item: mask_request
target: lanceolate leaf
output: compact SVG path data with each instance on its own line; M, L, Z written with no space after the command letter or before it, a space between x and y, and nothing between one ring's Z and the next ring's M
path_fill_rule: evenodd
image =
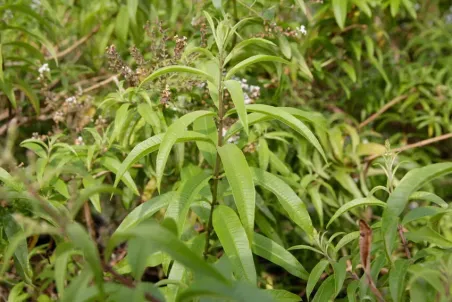
M311 301L316 302L320 302L331 301L335 293L335 283L334 276L329 276L322 284L319 288L313 300Z
M125 218L116 230L112 237L116 233L124 232L133 227L137 225L141 222L148 219L158 211L163 208L164 208L172 201L177 198L178 193L174 191L171 191L155 197L145 202L137 207L125 217Z
M312 291L320 278L322 274L328 265L329 263L326 259L322 259L322 260L318 262L309 275L308 284L307 282L306 291L306 296L309 298L312 292Z
M356 199L344 204L344 205L339 208L331 218L326 227L328 228L330 224L340 216L346 212L358 206L376 205L377 206L386 207L386 203L383 202L371 196L368 197Z
M247 111L246 113L244 94L241 85L241 83L235 80L228 80L224 82L225 87L226 87L230 94L242 125L246 133L248 134L248 130Z
M174 199L170 204L167 209L165 216L167 218L171 218L175 220L177 224L179 235L183 232L186 219L191 204L202 189L207 186L211 176L203 172L193 177L192 177L182 184L178 191L178 198Z
M413 169L404 176L387 201L387 207L383 214L382 221L382 234L384 234L384 239L386 251L389 256L392 253L395 239L397 235L397 226L399 222L399 216L403 211L411 195L412 194L426 183L436 178L447 174L452 173L452 163L440 163L434 164L425 167Z
M452 248L452 241L451 241L447 239L437 232L432 229L431 227L427 226L426 226L412 232L408 232L406 235L406 238L414 242L421 242L426 241L434 244L446 249L448 249Z
M118 170L114 184L115 187L119 182L128 169L135 163L145 156L149 154L158 150L165 134L159 134L149 138L135 146L132 151L131 151L118 169ZM206 135L199 133L191 131L185 131L182 135L177 138L176 143L191 141L203 141L213 143Z
M345 21L346 21L347 9L347 4L348 0L332 0L332 5L335 18L337 23L341 29L344 29Z
M99 254L97 249L93 242L87 233L79 223L73 222L68 226L66 230L69 238L75 247L76 247L83 251L83 254L95 278L95 283L101 292L103 291L103 268L102 270Z
M390 269L389 276L389 288L392 298L394 302L399 302L403 301L402 296L403 298L403 293L405 289L405 278L408 268L410 264L408 260L403 259L399 259L394 262L394 266Z
M268 115L282 122L290 127L299 133L309 141L318 151L327 162L327 160L324 152L319 142L315 136L309 128L302 122L289 113L284 110L280 108L267 105L256 104L254 105L246 105L247 110L252 112L256 112Z
M170 126L164 135L157 155L156 164L156 170L157 186L159 190L160 188L161 180L163 176L165 166L171 150L173 146L177 141L180 138L184 136L187 127L191 124L197 119L201 117L208 116L213 116L215 113L209 111L201 110L188 113L177 120Z
M286 249L275 242L255 232L253 239L252 247L253 253L270 261L275 264L279 265L285 269L293 275L303 279L307 280L309 275L301 263L289 252Z
M422 200L432 202L442 207L443 208L448 208L448 204L440 197L433 193L421 191L419 191L410 195L409 200Z
M277 62L281 63L290 64L290 62L286 60L276 56L264 55L256 55L242 61L230 69L227 73L225 77L225 81L229 79L240 70L245 68L250 65L260 62Z
M14 254L14 262L16 269L23 279L27 282L31 282L32 270L29 262L28 255L28 251L26 238L24 232L22 228L9 213L3 216L2 223L3 229L8 239L8 244L15 245ZM10 259L8 258L3 258L3 263L8 263Z
M216 161L217 151L214 143L217 143L218 139L216 124L211 116L208 116L197 119L193 124L193 130L199 133L206 135L211 139L210 143L202 141L196 141L198 148L201 152L208 163L213 167Z
M241 150L234 144L227 144L218 148L218 152L221 158L228 182L230 184L239 215L250 241L252 238L254 227L255 205L255 189L251 172L245 157Z
M241 50L247 46L251 45L252 46L256 45L263 46L276 46L274 43L268 40L260 38L252 38L239 42L234 48L227 56L224 61L224 65L225 65Z
M113 249L117 244L124 240L131 238L139 238L142 240L148 240L153 246L169 255L172 258L190 269L194 272L214 279L220 282L228 284L229 283L221 273L206 262L202 258L198 256L183 243L176 236L173 232L154 221L146 221L134 227L116 233L110 240L105 253L106 259L110 256Z
M313 236L314 232L311 219L305 205L292 189L284 181L270 173L256 168L251 169L255 183L270 191L277 196L280 203L294 223L301 227L309 236Z
M140 83L139 87L141 87L145 84L165 74L177 72L178 73L188 73L193 74L199 76L204 79L213 83L215 83L215 81L213 77L207 73L199 69L191 67L179 65L173 65L169 66L163 67L153 72L152 74L147 77Z
M234 271L238 279L244 279L249 281L253 284L256 284L257 280L253 257L250 248L250 243L243 227L236 213L230 208L220 204L214 211L213 216L213 223L214 229L231 263L233 271Z
M118 169L119 168L121 164L118 159L112 157L108 157L106 156L101 158L101 164L106 168L114 173L117 173ZM140 195L136 186L136 185L128 171L126 171L123 176L122 180L127 187L133 191L135 195Z

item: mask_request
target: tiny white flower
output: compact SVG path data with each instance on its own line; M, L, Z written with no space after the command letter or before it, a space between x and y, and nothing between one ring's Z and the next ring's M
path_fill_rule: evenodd
M66 97L65 102L70 104L72 103L76 103L76 97L74 96L72 96L67 98Z
M223 137L226 135L227 131L227 130L228 129L224 128L223 127L222 132Z
M75 142L76 145L83 145L84 144L83 140L84 139L80 136L79 135Z
M305 35L307 34L307 31L305 25L300 25L300 27L297 27L296 30L302 34Z
M369 142L368 139L364 138L363 141L364 144L367 144Z
M244 93L244 103L247 104L251 104L252 102L252 100L247 93Z
M39 71L40 75L43 75L45 73L49 73L50 71L50 67L49 69L48 63L44 63L38 70L38 73Z
M420 4L418 3L417 3L415 5L414 3L414 8L417 12L420 8Z

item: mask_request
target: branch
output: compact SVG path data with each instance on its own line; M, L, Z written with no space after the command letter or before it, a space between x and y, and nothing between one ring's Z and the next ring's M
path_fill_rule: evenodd
M405 151L411 149L428 145L433 143L452 138L452 132L447 134L424 140L411 144L406 145L392 150L390 151L396 152L396 153ZM375 154L377 155L372 155L366 158L365 161L369 163L380 156L382 156L379 154Z
M360 129L367 125L373 121L386 111L391 107L408 97L409 96L405 94L397 97L392 100L384 106L374 114L372 115L364 121L358 126L358 129Z
M71 46L64 50L56 54L56 56L58 59L63 57L70 53L84 43L90 38L100 29L100 25L97 25L91 32L83 37L77 41ZM48 56L44 58L47 60L49 60L53 58L52 56Z

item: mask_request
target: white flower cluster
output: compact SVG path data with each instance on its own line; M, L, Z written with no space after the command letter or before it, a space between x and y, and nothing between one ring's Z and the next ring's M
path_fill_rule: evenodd
M66 103L71 104L76 104L77 102L76 97L74 96L72 96L65 99L65 101Z
M305 25L300 25L300 27L297 27L296 30L303 35L307 35L307 31Z
M11 20L14 16L12 11L10 9L6 9L4 12L3 17L2 16L3 20L3 21L7 22Z
M32 0L30 6L31 9L35 11L39 10L39 9L41 5L41 1L39 0Z
M445 16L445 20L446 24L452 24L452 6L450 6L449 11L449 13Z
M75 144L78 145L83 145L84 144L83 139L81 136L77 136L79 137L75 140Z
M39 77L36 79L39 81L43 80L45 76L45 74L46 74L50 73L50 69L48 63L44 63L41 67L40 66L38 70L39 74Z
M249 104L253 103L255 99L259 98L260 94L260 87L255 85L252 85L248 84L246 79L242 79L236 78L234 79L238 81L241 83L241 87L244 93L245 104Z
M228 138L227 142L230 143L237 143L240 137L237 135L233 135L232 137ZM222 132L223 138L226 134L228 129L223 127Z

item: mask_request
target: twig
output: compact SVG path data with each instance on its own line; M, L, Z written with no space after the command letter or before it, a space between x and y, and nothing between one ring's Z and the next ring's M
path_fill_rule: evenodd
M411 149L428 145L439 141L446 140L452 138L452 131L451 133L445 134L432 138L424 140L411 144L410 144L391 150L392 151L396 153L405 151ZM365 161L369 163L380 156L382 156L379 154L375 154L377 155L372 155L366 158Z
M397 97L392 100L384 106L374 114L372 115L364 121L358 126L358 129L360 129L367 125L373 121L390 108L399 102L403 100L409 96L405 94Z
M100 29L100 25L97 25L91 32L83 37L77 41L71 46L64 50L56 54L56 57L59 58L63 57L70 53L84 43L90 38ZM49 60L53 58L51 55L44 58L47 60Z
M398 229L399 235L401 239L403 247L404 247L405 253L408 259L412 258L411 257L411 254L409 249L408 246L407 241L404 235L403 225L398 225Z
M103 86L111 82L116 80L117 79L117 75L114 75L105 80L95 84L85 89L83 89L83 92L86 93L90 91L94 90Z
M95 230L93 221L88 201L87 200L84 204L84 216L87 227L90 235L93 240L95 241L96 237L96 232Z

